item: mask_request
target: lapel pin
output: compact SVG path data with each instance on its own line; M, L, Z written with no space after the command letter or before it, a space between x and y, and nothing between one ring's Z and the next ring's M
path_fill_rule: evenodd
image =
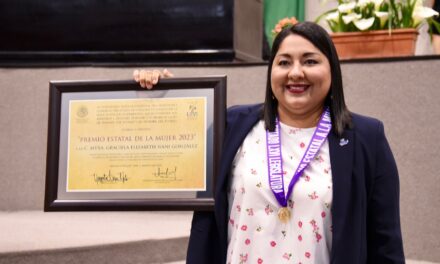
M348 144L349 142L349 140L344 138L343 138L341 139L340 140L339 145L342 146L344 146Z

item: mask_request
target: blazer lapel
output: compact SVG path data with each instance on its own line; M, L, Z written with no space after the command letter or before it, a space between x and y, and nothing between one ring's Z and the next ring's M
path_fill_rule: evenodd
M230 168L236 153L238 149L241 145L247 135L252 128L259 119L259 115L258 111L253 111L255 112L245 113L241 112L235 121L228 124L233 130L233 132L228 133L228 137L224 139L225 144L223 146L219 176L216 183L216 196L218 196L225 188L227 177Z
M215 203L215 215L221 242L222 240L226 246L227 230L227 219L228 211L227 213L228 206L227 201L226 186L232 163L238 149L251 129L259 119L259 112L257 108L251 108L250 112L240 112L235 120L228 124L228 129L232 129L233 131L228 133L224 141L221 160L220 169L216 182Z
M344 225L348 225L351 223L346 223L343 219L347 219L346 215L349 214L350 196L352 189L353 158L354 154L354 140L353 131L349 130L346 130L341 138L338 138L336 134L332 133L329 134L329 146L333 183L332 223L333 229L333 237L331 258L331 262L333 263L335 255L332 253L336 251L335 246L340 245L339 241L343 239L341 230Z

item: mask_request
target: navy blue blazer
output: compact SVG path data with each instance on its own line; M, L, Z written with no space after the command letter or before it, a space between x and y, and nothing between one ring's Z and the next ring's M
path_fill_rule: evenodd
M333 182L332 222L333 232L331 255L331 264L357 264L370 263L374 264L397 263L405 263L403 249L400 224L399 201L399 183L397 167L389 145L385 137L383 124L378 120L352 113L353 128L345 130L340 139L333 131L328 136ZM187 264L226 264L227 244L228 203L226 190L233 160L237 151L248 133L261 118L262 104L234 107L228 110L225 135L219 172L216 184L214 212L194 212L188 249ZM340 144L341 138L348 140L348 145Z

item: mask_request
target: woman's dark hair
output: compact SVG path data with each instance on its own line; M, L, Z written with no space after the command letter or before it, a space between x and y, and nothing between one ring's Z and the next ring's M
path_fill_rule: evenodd
M278 103L272 91L271 82L271 77L272 65L277 52L281 44L286 37L293 34L299 35L307 39L323 53L327 58L329 62L331 71L331 84L329 92L325 100L325 105L330 107L333 130L340 138L345 128L352 126L350 113L346 106L343 91L342 77L339 60L333 43L327 32L320 26L311 22L301 22L290 27L283 29L276 37L273 43L269 64L267 77L266 94L263 115L266 129L274 132L275 126L275 119L277 112Z

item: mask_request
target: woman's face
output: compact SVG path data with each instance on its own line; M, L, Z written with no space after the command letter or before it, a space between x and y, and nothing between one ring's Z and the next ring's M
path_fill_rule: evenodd
M282 42L277 52L272 65L271 76L271 81L272 91L278 102L278 114L281 121L286 122L291 118L295 119L302 118L309 118L316 115L319 117L322 112L325 99L330 89L331 81L331 71L329 62L326 56L308 40L301 36L293 34L286 37Z

